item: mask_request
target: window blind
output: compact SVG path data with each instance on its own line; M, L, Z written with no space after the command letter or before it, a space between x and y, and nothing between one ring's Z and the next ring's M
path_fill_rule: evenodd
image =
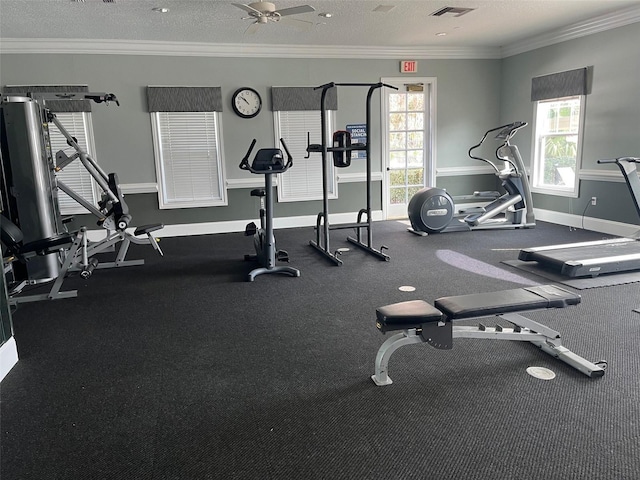
M156 155L159 161L161 208L171 208L219 205L227 201L224 195L216 112L156 112L154 126L157 142L157 150Z
M97 204L95 185L92 177L82 164L78 158L62 170L56 173L56 178L76 192L90 203ZM92 149L90 145L88 131L90 123L86 117L87 114L80 112L69 112L65 113L57 113L56 117L69 134L76 138L79 146L93 157ZM49 127L49 137L52 155L54 159L58 151L63 150L69 157L77 152L68 145L65 136L50 122ZM62 191L58 189L58 201L61 214L66 215L90 213L86 209Z
M285 141L294 159L293 167L280 176L278 187L278 201L293 201L316 200L323 198L322 173L322 161L319 153L312 153L309 158L304 158L307 154L307 136L309 131L310 140L311 144L321 144L321 137L320 112L315 111L277 111L279 134ZM331 180L329 184L329 192L332 196L335 191L335 181ZM334 179L333 163L329 161L329 178ZM330 132L332 127L331 115L327 117L327 127Z

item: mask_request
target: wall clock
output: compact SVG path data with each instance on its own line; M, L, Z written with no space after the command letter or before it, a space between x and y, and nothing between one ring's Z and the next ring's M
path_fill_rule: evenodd
M232 97L232 106L235 113L242 118L252 118L258 115L261 109L262 103L260 94L254 89L247 87L242 87L235 91Z

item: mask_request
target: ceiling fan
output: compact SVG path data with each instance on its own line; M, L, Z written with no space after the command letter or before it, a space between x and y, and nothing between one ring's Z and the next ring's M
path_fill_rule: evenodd
M275 5L270 2L255 2L247 5L243 4L233 3L233 5L247 12L249 16L242 19L253 19L254 21L244 33L255 33L260 26L272 22L284 22L299 26L312 26L313 22L289 18L282 18L292 15L314 12L315 8L309 5L303 5L277 10Z

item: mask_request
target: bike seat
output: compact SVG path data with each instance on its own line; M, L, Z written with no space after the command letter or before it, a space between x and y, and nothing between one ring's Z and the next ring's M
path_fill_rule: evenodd
M253 189L250 194L252 196L260 197L264 197L266 194L265 189L263 188L259 188L257 189Z

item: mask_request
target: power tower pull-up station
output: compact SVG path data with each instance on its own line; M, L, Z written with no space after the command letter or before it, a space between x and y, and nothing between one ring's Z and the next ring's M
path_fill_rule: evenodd
M389 256L382 251L389 248L383 244L378 250L372 246L371 186L372 182L372 175L370 137L365 144L351 142L351 132L341 130L333 132L332 146L328 145L326 122L326 97L329 90L338 86L369 87L366 102L366 130L369 137L371 130L371 102L374 91L382 87L388 87L397 91L396 87L382 83L337 83L331 82L314 88L314 90L322 89L321 96L321 144L310 144L308 139L307 153L322 153L323 210L318 214L316 224L316 238L308 243L336 265L342 265L342 260L338 257L342 252L341 248L332 253L330 246L329 230L355 228L356 234L355 238L348 235L347 240L352 244L384 261L389 261ZM329 182L328 153L332 154L333 163L336 168L343 168L351 165L351 154L355 151L366 151L366 207L361 209L358 213L356 223L330 225L329 216ZM366 222L362 219L366 215Z

